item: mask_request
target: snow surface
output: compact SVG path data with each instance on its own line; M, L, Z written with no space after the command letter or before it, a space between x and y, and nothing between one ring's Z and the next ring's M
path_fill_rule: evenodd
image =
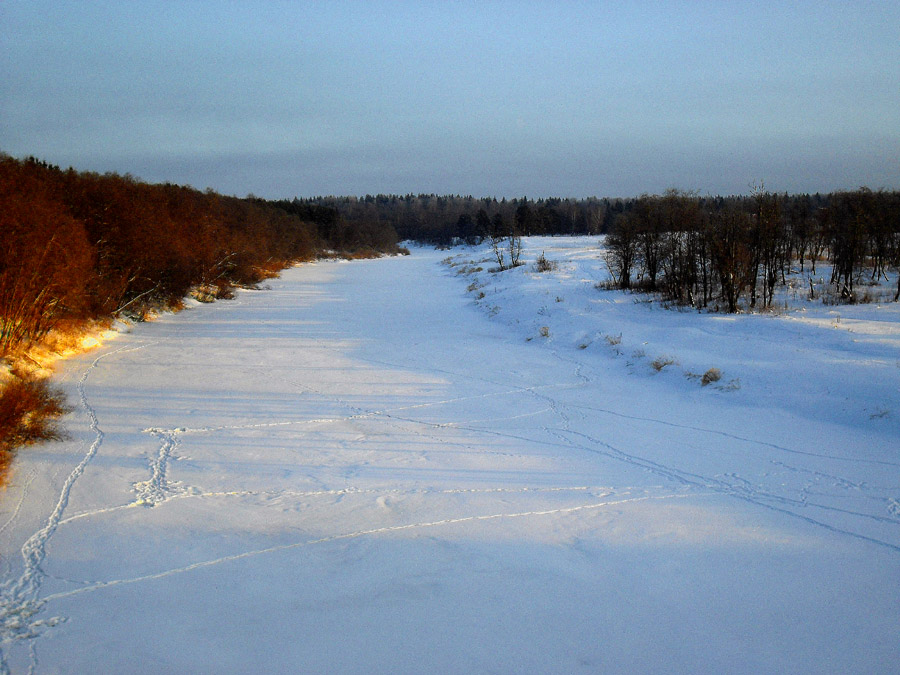
M21 451L10 486L0 496L2 672L616 673L897 673L900 651L900 319L897 304L832 307L811 303L782 314L729 316L667 310L638 296L594 288L605 276L598 239L528 239L526 260L543 251L558 269L540 274L531 265L492 275L486 248L439 252L416 247L411 257L304 265L287 271L266 290L241 292L234 301L203 305L141 325L87 354L60 364L59 380L77 408L66 423L71 439ZM722 378L703 387L699 378L714 367Z

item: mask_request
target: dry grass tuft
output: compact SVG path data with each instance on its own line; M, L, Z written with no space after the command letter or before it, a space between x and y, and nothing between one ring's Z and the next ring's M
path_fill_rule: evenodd
M701 381L701 385L706 386L712 383L717 382L721 379L722 373L718 368L711 368L702 375Z
M656 372L660 372L666 367L675 364L676 360L672 357L666 356L660 356L652 361L650 365L651 365Z

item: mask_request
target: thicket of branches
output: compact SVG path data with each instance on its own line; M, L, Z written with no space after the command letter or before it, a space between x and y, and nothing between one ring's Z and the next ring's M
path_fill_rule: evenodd
M62 394L50 387L46 380L39 380L27 377L11 377L4 385L0 393L0 487L4 483L7 472L17 447L42 441L59 439L63 436L55 420L69 410L64 404Z
M840 300L854 302L856 286L865 281L887 280L887 270L900 268L900 193L863 189L820 196L775 194L758 189L749 197L702 199L693 194L672 190L661 196L643 196L614 220L607 239L607 261L616 286L625 289L631 288L660 293L665 298L684 305L706 308L712 303L728 312L737 312L743 299L751 308L771 306L777 285L784 284L793 269L815 275L817 262L824 261L831 266L830 280ZM900 277L894 300L900 299Z

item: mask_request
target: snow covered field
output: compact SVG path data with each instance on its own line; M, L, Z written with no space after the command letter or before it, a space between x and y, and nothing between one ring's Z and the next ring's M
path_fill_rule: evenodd
M137 327L89 353L60 365L59 378L77 409L66 421L71 440L21 451L9 488L0 494L2 672L70 673L419 672L895 673L900 662L900 309L896 304L831 307L815 303L784 315L718 315L666 310L637 296L595 289L605 275L597 239L531 239L524 259L544 253L558 268L541 275L530 266L490 275L487 248L442 252L417 248L409 258L317 263L288 270L265 291L244 291L233 301L199 306ZM722 377L704 387L700 377L715 367Z

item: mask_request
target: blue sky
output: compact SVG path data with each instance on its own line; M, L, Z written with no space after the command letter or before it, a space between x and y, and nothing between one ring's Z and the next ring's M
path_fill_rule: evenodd
M148 181L184 183L232 194L283 197L342 194L431 192L497 196L628 196L675 187L716 194L744 193L760 182L777 191L828 191L859 186L900 188L900 2L879 2L269 2L4 0L0 6L0 150L16 157L30 155L82 170L128 172Z

